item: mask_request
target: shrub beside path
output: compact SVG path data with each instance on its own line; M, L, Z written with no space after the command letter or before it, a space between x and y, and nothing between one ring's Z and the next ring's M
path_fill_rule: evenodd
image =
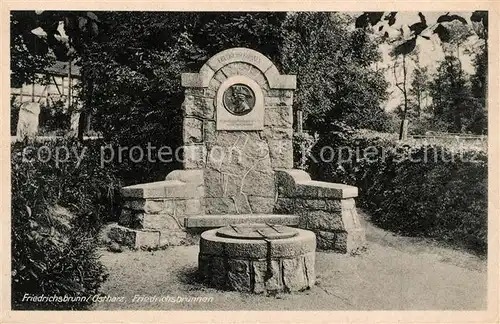
M368 249L359 255L352 256L321 252L317 253L316 262L317 284L313 289L295 294L279 294L275 296L254 295L235 292L224 292L202 286L195 280L198 246L182 246L154 252L139 252L127 251L120 253L103 252L101 260L109 268L110 276L103 286L103 292L112 297L125 297L126 302L104 302L94 304L93 309L99 310L122 309L167 310L183 309L188 310L477 310L486 309L487 281L487 261L472 254L449 248L428 240L396 236L364 221L367 233ZM132 302L134 295L180 297L213 297L213 301L208 303L196 302Z

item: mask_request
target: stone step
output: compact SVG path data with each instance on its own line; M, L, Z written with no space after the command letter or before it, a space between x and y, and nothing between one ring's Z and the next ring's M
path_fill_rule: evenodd
M222 214L218 215L213 214L209 215L192 216L184 219L184 226L187 228L211 228L227 226L231 224L252 223L266 223L290 226L297 226L299 223L299 216L294 215L278 214Z

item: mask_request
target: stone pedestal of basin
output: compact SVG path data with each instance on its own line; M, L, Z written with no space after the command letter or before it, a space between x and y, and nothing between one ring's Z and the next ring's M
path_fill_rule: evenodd
M315 281L315 272L314 268L316 240L315 234L311 231L270 224L238 224L203 232L201 236L199 258L199 273L203 281L210 286L217 288L255 293L291 292L304 290L313 286Z

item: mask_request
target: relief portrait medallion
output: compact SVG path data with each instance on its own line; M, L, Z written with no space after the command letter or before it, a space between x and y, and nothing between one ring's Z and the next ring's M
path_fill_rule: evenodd
M237 83L231 86L224 91L223 96L223 103L226 110L233 115L238 116L243 116L247 114L252 111L255 105L255 95L252 89L246 85Z

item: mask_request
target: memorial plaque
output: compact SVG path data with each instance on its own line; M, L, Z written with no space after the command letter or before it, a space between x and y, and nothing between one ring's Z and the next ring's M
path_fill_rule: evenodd
M262 90L258 84L253 80L244 76L233 76L222 83L217 94L217 130L262 130L264 126L264 106Z

